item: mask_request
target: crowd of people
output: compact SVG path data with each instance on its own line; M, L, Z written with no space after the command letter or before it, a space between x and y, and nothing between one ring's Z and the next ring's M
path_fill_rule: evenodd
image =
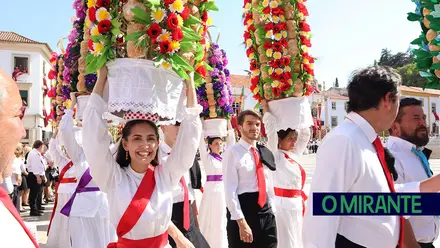
M155 123L157 116L127 113L120 141L112 146L106 119L101 118L108 108L103 96L107 81L107 71L104 66L99 72L97 83L90 97L82 119L75 119L74 109L76 101L73 93L71 109L66 110L51 140L47 152L43 142L37 140L30 149L17 143L25 135L18 111L21 106L17 86L2 73L0 77L0 87L8 93L0 97L0 159L0 181L7 186L10 179L13 188L0 189L0 244L26 248L39 246L18 215L22 205L29 204L31 216L40 216L43 208L43 188L47 187L45 200L51 201L50 182L55 182L55 205L49 226L47 247L101 248L108 247L140 247L161 248L166 247L227 248L253 247L258 248L345 247L431 247L438 234L439 220L436 216L411 217L391 216L313 216L313 195L304 194L306 174L301 164L301 157L308 146L308 141L301 138L302 133L295 129L276 130L277 117L272 114L268 101L262 100L263 115L250 109L240 112L237 119L240 136L238 140L230 122L226 136L202 138L204 130L200 116L201 108L196 101L194 79L185 81L187 96L185 115L182 121L158 127ZM433 174L429 167L429 151L425 147L429 140L426 118L420 101L414 98L401 98L397 88L401 82L399 75L388 67L373 66L355 73L348 86L349 103L347 119L326 135L319 147L311 148L317 155L316 169L311 186L311 192L440 192L440 176ZM385 147L376 134L388 129L391 135ZM259 141L263 122L268 136L264 146ZM199 209L195 195L196 189L204 192ZM201 179L202 169L206 174L206 180ZM195 155L199 152L201 164ZM27 187L30 191L27 200Z

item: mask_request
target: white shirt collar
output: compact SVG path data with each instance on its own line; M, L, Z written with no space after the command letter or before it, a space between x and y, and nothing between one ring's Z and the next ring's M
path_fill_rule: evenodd
M241 138L238 143L244 148L249 151L251 147L253 147L252 145L245 141L245 140Z
M399 137L394 136L390 136L388 139L387 144L388 142L390 146L394 145L398 147L400 149L404 151L410 151L414 148L418 148L412 143Z
M372 128L371 124L360 115L359 114L354 112L349 112L351 113L348 113L346 118L351 121L355 123L363 131L367 138L370 142L371 144L377 138L377 134L373 127Z

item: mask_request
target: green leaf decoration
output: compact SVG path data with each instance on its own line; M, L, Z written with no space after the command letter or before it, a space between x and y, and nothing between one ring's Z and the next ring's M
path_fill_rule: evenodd
M188 71L194 71L194 68L187 63L183 58L176 54L171 55L171 57L173 61L173 67L175 63L177 67L178 66L179 66L184 69Z
M146 0L153 5L160 6L161 2L160 0Z
M101 35L92 35L94 36L90 36L90 39L95 43L96 43L100 42L102 38L101 39Z
M416 49L418 50L413 50L413 54L419 58L422 59L427 57L431 57L431 54L427 51L420 49Z
M199 86L203 85L204 81L204 79L199 73L195 73L194 76L195 87L201 87Z
M184 37L182 41L182 42L189 41L197 41L201 40L201 39L200 35L195 32L195 31L190 28L184 27L182 27L182 32L183 30Z
M173 64L172 67L175 72L179 75L179 77L185 80L189 80L190 79L188 74L187 74L185 70L177 65Z
M188 18L184 21L184 25L187 26L189 26L197 24L202 24L202 23L201 19L194 17L196 16L190 15L189 14L189 18Z
M146 33L142 31L137 31L139 32L135 32L130 34L125 37L126 40L129 41L138 41L145 33L146 35Z
M440 63L436 63L432 65L431 68L432 69L436 70L440 70Z
M408 13L407 19L410 21L420 21L422 18L423 17L419 15L414 13Z
M209 64L204 61L203 63L205 67L208 71L213 71L214 70Z
M136 7L136 8L131 9L134 14L134 19L142 24L147 25L151 25L152 23L151 17L150 17L146 11L140 8Z
M189 52L195 50L195 43L190 41L184 41L180 43L180 50L182 50L184 52Z
M421 71L419 72L420 76L425 77L431 77L434 75L428 72Z
M201 9L205 11L217 11L219 10L217 6L216 7L215 2L211 1L212 2L206 2L202 5L204 6L201 6Z
M195 60L198 61L204 60L203 59L203 58L205 54L204 55L204 50L203 46L202 46L199 44L198 43L196 50Z
M113 19L111 20L112 26L113 28L117 28L119 29L122 24L119 20L120 19Z
M419 38L418 38L414 40L409 44L415 45L419 45L418 44L422 43L423 39Z

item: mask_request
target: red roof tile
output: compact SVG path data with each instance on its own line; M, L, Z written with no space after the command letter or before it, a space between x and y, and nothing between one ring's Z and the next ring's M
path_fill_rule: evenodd
M248 76L242 75L230 75L231 86L234 87L243 87L249 88L250 86L250 78Z
M52 51L48 44L46 43L35 41L33 40L18 34L14 32L2 31L0 31L0 42L20 43L33 44L38 44L45 45L48 49L51 53Z

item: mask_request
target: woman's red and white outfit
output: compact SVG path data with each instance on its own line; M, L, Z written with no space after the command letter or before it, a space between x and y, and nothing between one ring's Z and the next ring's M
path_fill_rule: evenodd
M176 186L183 175L192 166L195 154L199 144L202 127L199 115L201 111L201 106L187 109L185 118L181 124L179 133L172 153L165 163L154 167L150 166L146 173L137 173L130 166L123 168L115 161L109 148L111 138L108 134L106 121L101 118L107 110L107 103L98 95L93 93L90 97L83 117L83 148L90 166L92 176L102 191L107 193L110 209L110 221L117 228L118 243L110 243L109 247L120 247L116 245L124 245L131 248L158 248L169 247L167 230L171 219L173 201L171 189Z
M286 151L278 149L278 137L275 125L277 120L271 113L265 112L263 119L268 139L267 147L271 150L275 158L276 170L273 174L273 181L275 197L274 199L275 213L277 228L278 247L289 248L303 248L302 235L302 228L304 208L304 201L308 198L303 191L304 184L306 179L306 175L304 170L300 164L298 157L302 152L302 150L297 153L293 151Z

